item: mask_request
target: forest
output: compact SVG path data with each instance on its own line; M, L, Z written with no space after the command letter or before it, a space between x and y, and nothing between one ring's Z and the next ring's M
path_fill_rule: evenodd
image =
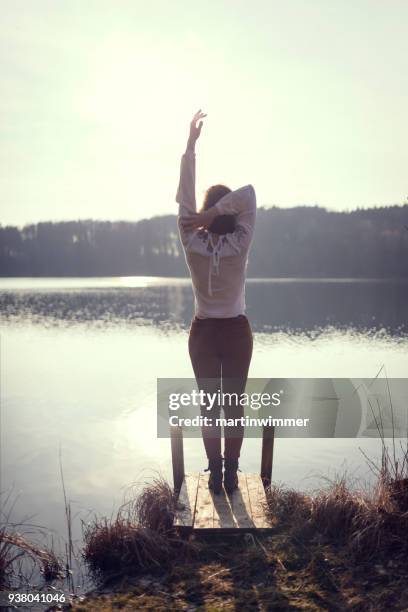
M254 239L248 266L248 276L258 278L287 277L408 278L408 203L404 205L353 210L349 212L333 212L317 206L302 206L290 208L259 208ZM40 222L22 227L0 226L0 276L126 276L130 275L163 276L186 276L188 272L179 240L175 214L132 222L120 221L79 220L56 222Z

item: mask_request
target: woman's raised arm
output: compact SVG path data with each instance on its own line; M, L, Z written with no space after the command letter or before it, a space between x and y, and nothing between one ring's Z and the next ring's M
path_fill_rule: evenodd
M195 152L195 144L198 139L200 135L203 123L202 119L206 117L207 115L201 111L201 108L194 116L190 124L190 129L189 136L187 144L186 152Z
M196 213L195 178L195 144L200 135L203 123L202 120L206 115L200 109L194 116L190 124L190 130L186 150L181 159L180 176L178 188L176 196L176 201L179 205L178 214L179 227L182 241L187 241L190 233L189 229L183 227L181 219Z
M176 201L179 205L179 217L191 214L196 212L195 181L195 144L200 135L203 123L202 120L206 115L200 110L194 116L190 124L190 130L186 150L181 159L180 176L178 188L176 196Z

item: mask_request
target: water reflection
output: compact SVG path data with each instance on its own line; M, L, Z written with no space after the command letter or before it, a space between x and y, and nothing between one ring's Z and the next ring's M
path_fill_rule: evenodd
M408 334L408 283L380 281L320 281L250 280L247 287L247 311L255 332L287 331L303 333L316 332L329 328L352 329L363 332L373 332L384 331L393 336L402 336ZM0 320L4 323L30 322L48 326L84 323L100 326L130 326L151 324L173 328L188 328L193 314L193 297L191 288L184 278L172 283L169 279L158 279L129 282L107 279L93 287L79 286L68 282L68 289L62 282L59 287L45 285L38 289L32 287L0 287Z
M353 328L359 331L374 331L385 330L394 335L406 334L408 330L408 283L392 282L362 281L336 282L298 281L290 283L270 283L255 282L249 285L247 295L248 308L253 326L260 331L277 330L307 331L330 327L341 329Z
M186 339L193 310L192 292L188 279L132 279L0 279L0 316L2 348L2 432L2 488L14 484L21 494L16 510L18 521L28 507L38 522L65 534L65 524L58 458L62 448L65 484L74 508L86 520L90 510L109 516L122 500L123 487L158 471L171 480L170 441L156 437L156 377L192 377ZM408 285L403 283L339 281L282 281L249 281L247 289L248 313L257 336L251 367L251 377L286 378L374 377L384 364L390 377L405 376L408 347ZM379 440L295 440L277 439L274 457L274 479L302 489L317 485L317 474L340 469L344 461L363 472L369 478L359 447L371 457L380 455ZM185 439L186 466L193 471L206 467L201 440ZM247 472L259 471L260 440L245 438L242 465ZM78 519L76 537L80 538L80 524Z

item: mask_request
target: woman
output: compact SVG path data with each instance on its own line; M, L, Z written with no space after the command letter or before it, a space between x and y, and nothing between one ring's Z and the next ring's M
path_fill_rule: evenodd
M181 239L191 276L195 298L195 316L192 322L189 337L189 352L198 387L208 393L234 394L231 401L223 404L225 419L243 417L243 408L238 401L232 400L244 392L252 353L253 342L251 329L245 314L245 276L248 254L253 235L256 213L256 199L253 187L249 185L234 191L223 185L214 185L207 190L201 211L197 213L195 194L195 144L201 133L203 114L200 109L195 115L191 123L187 147L181 161L180 180L176 198L179 205L178 223ZM221 491L223 479L221 444L221 429L214 423L220 415L220 405L215 403L210 411L206 405L201 407L202 414L212 419L212 425L201 428L210 471L209 486L216 494ZM225 459L224 488L229 494L238 487L237 471L244 430L241 425L225 427Z

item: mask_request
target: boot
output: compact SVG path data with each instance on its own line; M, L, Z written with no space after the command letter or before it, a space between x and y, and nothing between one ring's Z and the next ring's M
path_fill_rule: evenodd
M222 457L213 459L209 459L209 466L207 472L209 469L210 473L208 484L209 488L216 494L218 494L221 492L223 479L222 464L223 460Z
M237 473L238 467L238 459L227 459L226 457L225 461L224 482L224 487L227 493L231 494L235 490L238 488L238 477Z

